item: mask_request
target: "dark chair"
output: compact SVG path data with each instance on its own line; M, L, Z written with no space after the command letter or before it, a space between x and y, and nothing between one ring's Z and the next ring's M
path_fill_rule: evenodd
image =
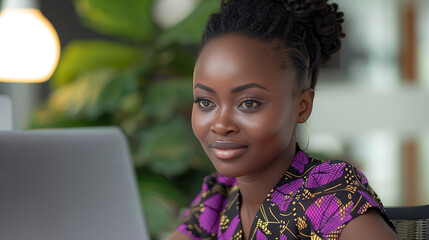
M396 207L386 208L386 211L389 218L395 226L400 239L413 240L429 240L429 204L424 206L404 207Z

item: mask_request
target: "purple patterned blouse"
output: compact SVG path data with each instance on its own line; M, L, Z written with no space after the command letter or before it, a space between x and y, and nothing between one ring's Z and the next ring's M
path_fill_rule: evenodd
M381 202L375 192L371 189L365 176L357 169L345 162L337 160L325 162L308 157L304 152L298 151L290 167L277 184L270 192L260 207L251 228L249 239L276 239L280 240L307 239L315 240L322 239L338 239L346 224L354 218L365 213L370 208L376 209L393 229L393 224L388 220ZM219 174L214 174L204 179L202 190L193 202L183 217L183 223L179 226L178 231L182 232L194 239L242 239L242 232L239 211L240 194L236 178L224 177Z

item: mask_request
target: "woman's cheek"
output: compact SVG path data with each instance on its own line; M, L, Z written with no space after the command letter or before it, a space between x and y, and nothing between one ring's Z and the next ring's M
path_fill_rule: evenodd
M201 143L209 130L210 128L210 121L209 114L205 113L198 109L194 106L193 108L191 120L192 128L195 135L199 140Z
M199 127L198 124L199 126L198 117L196 112L195 105L192 110L191 119L191 123L192 129L194 133L194 134L199 140L199 134L198 129L199 131Z
M252 135L254 140L261 141L270 141L276 138L288 138L291 133L292 133L294 124L292 115L273 110L273 111L260 112L262 114L248 115L252 117L245 119L241 119L240 126L248 133Z
M274 132L278 130L281 126L282 125L278 115L278 111L260 111L262 112L254 113L248 113L240 116L238 121L242 127L242 128L246 128L247 130L256 134L257 133L262 134L270 132Z

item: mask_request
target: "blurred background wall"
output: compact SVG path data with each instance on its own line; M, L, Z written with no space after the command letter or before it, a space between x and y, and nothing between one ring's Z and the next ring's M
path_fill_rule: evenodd
M347 35L344 46L339 56L339 65L322 71L318 88L316 92L316 101L313 114L310 121L310 151L320 154L349 160L362 169L369 179L372 186L387 206L424 204L429 202L429 180L426 172L429 168L429 161L427 140L429 135L428 49L429 42L428 21L429 1L405 1L397 0L357 1L341 0L338 1L346 16L345 29Z
M336 158L347 160L359 167L367 176L375 191L379 194L386 206L429 204L429 124L429 27L429 0L338 0L340 7L345 13L344 29L347 35L340 53L321 71L316 93L315 105L312 116L309 121L310 133L309 152L323 159ZM75 5L69 0L41 0L41 10L57 30L63 48L76 39L89 39L93 38L111 40L117 38L83 27L75 11ZM0 83L0 94L8 95L12 99L14 120L13 124L15 129L26 129L35 109L51 95L51 89L48 83L38 84L22 84ZM201 1L197 0L156 0L152 12L154 20L161 29L173 26L187 16ZM193 47L188 45L190 51L195 52ZM304 129L299 135L307 135Z

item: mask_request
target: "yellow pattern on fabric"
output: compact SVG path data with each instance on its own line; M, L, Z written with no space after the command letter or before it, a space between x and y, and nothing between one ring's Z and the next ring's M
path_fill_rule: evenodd
M338 230L334 231L332 231L328 236L328 240L338 240L340 236L341 232L340 228L341 229L345 226L343 225L338 228Z
M368 209L369 207L370 209L371 205L369 202L366 202L361 208L359 211L359 214L365 213Z
M311 193L308 189L304 189L302 195L303 199L310 199L315 197L315 194Z
M230 221L227 216L223 215L222 214L220 221L220 228L223 230L227 229L229 225Z
M242 230L240 230L240 231L236 233L233 237L233 240L241 240L242 238Z
M303 217L299 217L297 218L297 222L298 230L300 230L300 231L306 228L307 226L306 219L304 215Z
M313 232L312 232L311 236L311 240L322 240L322 238L321 238Z
M288 224L287 222L285 229L289 231L289 233L290 233L296 238L294 239L299 239L297 237L292 230L290 230L288 226L290 222L288 220Z
M314 202L316 205L316 206L320 208L320 205L322 201L324 198L324 196L321 197Z
M337 199L337 202L340 207L341 205L340 211L341 221L343 221L346 216L346 211L352 204L353 206L353 202L351 201L350 201L345 205L342 203L340 199Z

